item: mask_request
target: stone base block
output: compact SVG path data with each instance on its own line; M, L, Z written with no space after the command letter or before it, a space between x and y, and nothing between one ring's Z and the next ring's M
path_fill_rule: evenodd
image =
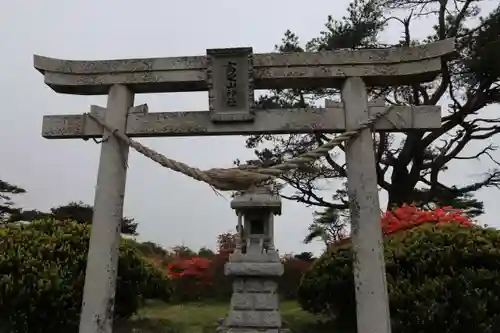
M281 263L279 255L277 251L269 251L265 253L247 253L235 252L230 255L229 260L231 262L247 262L252 263L256 262L261 263Z
M280 263L263 263L251 262L253 263L245 262L229 262L225 264L225 275L244 276L255 276L259 277L280 276L284 273L284 266Z
M233 281L233 293L254 293L258 292L267 293L276 293L278 289L278 283L273 280L257 278L247 277L249 278L238 278Z
M282 325L281 316L279 311L243 311L231 310L227 318L226 322L226 326L231 327L237 327L276 328L280 328Z
M281 328L279 329L270 329L266 328L262 329L254 328L237 328L221 327L217 329L217 333L290 333L290 330Z
M278 284L276 279L283 271L283 264L276 262L272 263L268 262L266 263L230 262L226 264L226 272L235 273L230 275L236 275L233 284L233 293L231 299L229 312L224 324L217 331L227 333L287 333L288 331L282 328L282 321L279 309L279 296L277 292Z
M279 298L278 294L274 293L238 293L236 292L232 294L230 305L231 309L238 310L246 310L269 311L274 311L279 310Z

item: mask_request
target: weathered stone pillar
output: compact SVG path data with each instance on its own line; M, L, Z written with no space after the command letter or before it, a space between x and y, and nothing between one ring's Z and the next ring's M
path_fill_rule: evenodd
M280 260L278 252L274 250L272 236L273 214L281 214L281 201L279 196L272 193L269 189L261 188L238 195L231 203L232 208L236 210L237 214L243 214L244 220L244 229L243 240L247 245L245 252L234 251L225 267L225 274L234 277L233 284L233 293L231 299L229 313L224 325L218 329L219 332L244 333L258 332L271 333L284 332L279 308L278 279L283 273L283 265ZM268 230L265 234L260 233L264 229ZM265 229L261 227L267 225Z
M354 255L354 262L353 266L355 286L357 315L357 328L359 333L390 333L391 329L382 234L380 219L380 207L378 193L375 154L373 146L372 131L365 128L357 137L348 141L346 148L346 155L351 223L351 227ZM346 125L347 130L356 129L371 116L365 84L360 77L347 78L342 90L341 94L345 109Z
M91 237L89 247L79 331L79 333L112 333L114 304L118 263L123 204L125 192L127 164L129 147L104 129L95 194ZM126 127L128 113L133 104L134 94L125 85L115 85L110 88L105 116L107 123L114 128L124 131Z

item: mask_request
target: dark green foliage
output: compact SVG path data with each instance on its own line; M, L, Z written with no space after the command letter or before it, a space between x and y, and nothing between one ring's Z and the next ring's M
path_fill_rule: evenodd
M326 246L345 237L345 232L348 220L343 212L337 209L331 207L327 207L322 211L318 211L314 213L314 219L308 229L309 232L304 239L304 243L309 244L315 239L319 238Z
M80 313L90 230L88 225L69 221L41 220L23 225L10 225L0 230L0 332L16 333L21 332L76 332ZM163 275L140 256L133 243L125 240L121 243L115 309L115 318L127 318L136 312L141 300L147 298L160 298L167 301L170 293L168 281Z
M17 221L31 221L39 219L45 219L49 218L63 221L64 220L71 220L79 223L88 224L92 224L93 212L93 206L84 203L80 201L81 202L71 202L67 204L51 208L49 213L42 212L35 210L20 210L11 216L10 221L14 222ZM138 225L133 218L124 217L122 220L121 230L123 234L133 235L137 234L136 230Z
M308 262L313 262L315 259L313 253L309 252L302 252L302 253L295 255L294 256L295 260L296 259L302 260Z
M157 255L160 256L166 256L168 255L168 251L164 249L159 245L155 243L148 241L136 244L137 249L145 256L148 257Z
M14 207L14 204L12 200L12 195L27 193L25 190L15 185L8 183L4 181L0 180L0 223L7 219L10 215L19 213L20 209Z
M500 75L500 65L498 61L498 55L500 52L500 6L499 6L485 17L480 17L480 25L475 29L471 29L463 28L465 37L462 41L463 46L468 48L465 61L466 66L471 70L465 77L469 84L479 85L482 82L497 82ZM490 92L490 96L488 96L489 102L497 102L500 97L500 91L497 89Z
M463 194L455 193L445 190L437 195L434 201L432 202L419 201L415 200L414 204L419 207L426 209L432 209L432 207L451 207L462 210L464 214L471 218L484 214L484 203L475 198L471 193L467 193ZM415 189L415 199L418 197L425 198L429 194L429 190L423 189ZM393 205L392 207L397 207L397 205Z
M215 256L215 255L214 251L206 247L201 247L198 252L198 256L204 258L211 258Z
M191 249L190 248L183 245L178 245L180 246L175 246L171 248L172 253L173 251L174 256L182 258L191 258L196 256L197 255L196 252Z
M496 333L500 324L500 230L475 227L469 228L456 225L425 225L385 238L385 248L386 266L394 333L414 333L429 332L452 333L468 333L473 332ZM299 301L305 310L315 313L324 313L336 318L338 322L349 327L355 327L355 309L354 286L352 270L352 253L349 243L333 249L317 261L303 279L299 291Z

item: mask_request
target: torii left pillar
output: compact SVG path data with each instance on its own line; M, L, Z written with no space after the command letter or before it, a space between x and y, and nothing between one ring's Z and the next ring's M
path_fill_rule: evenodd
M129 149L127 145L120 141L109 131L104 130L98 172L97 183L95 191L94 210L85 279L79 333L112 333L115 294L119 254L120 237L126 181L128 155ZM109 91L105 117L107 124L116 129L122 131L126 129L127 116L134 102L134 94L125 85L113 85Z

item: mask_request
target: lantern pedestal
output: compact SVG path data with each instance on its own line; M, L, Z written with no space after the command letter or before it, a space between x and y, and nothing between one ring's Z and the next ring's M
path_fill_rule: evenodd
M229 261L225 267L225 275L234 276L233 285L233 293L231 299L229 313L225 322L225 325L219 328L217 332L240 333L275 333L288 332L288 330L282 328L282 324L281 315L279 309L279 299L277 278L283 274L283 266L276 251L268 251L267 253L255 254L248 254L237 252L231 255Z

